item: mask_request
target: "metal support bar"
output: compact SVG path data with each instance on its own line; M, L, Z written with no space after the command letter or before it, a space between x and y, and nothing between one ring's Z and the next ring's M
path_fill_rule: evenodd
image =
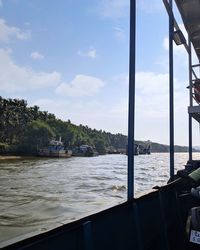
M192 159L192 115L190 114L188 114L188 117L189 121L188 119L189 125L188 123L189 133L189 160L191 163Z
M193 72L192 65L192 57L191 42L188 34L189 53L188 51L188 53L189 73L189 101L190 107L193 106L192 91L193 86L192 77Z
M192 69L190 69L195 78L195 79L199 79L198 78L195 72L191 66L190 68Z
M193 95L192 90L193 85L192 78L192 59L191 42L189 36L188 37L189 51L188 56L189 72L189 104L191 108L193 105L193 97L192 99ZM192 161L192 116L190 112L188 115L188 121L189 137L189 161Z
M129 71L129 104L128 125L128 178L127 183L128 187L127 190L127 196L128 200L132 199L134 196L134 135L135 113L135 49L136 41L135 43L136 31L136 0L130 0L130 40Z
M200 64L194 64L196 65L192 65L192 67L200 67Z
M174 23L174 19L172 15L169 15L169 110L169 116L170 122L169 120L170 126L170 179L173 180L174 178L174 85L173 74L174 76L173 67L173 41ZM169 4L171 11L172 9L172 0L169 0Z
M198 77L195 72L193 68L194 67L197 67L198 65L194 65L194 66L191 65L190 67L190 71L191 71L193 76L194 76L197 81ZM191 52L188 52L188 54L191 54ZM189 45L190 47L192 46L190 45ZM191 51L191 48L190 49ZM199 65L200 66L200 63Z

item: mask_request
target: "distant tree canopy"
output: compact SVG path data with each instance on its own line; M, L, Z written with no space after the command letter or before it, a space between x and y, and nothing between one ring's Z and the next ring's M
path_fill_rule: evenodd
M49 113L46 111L40 111L39 106L28 107L26 100L12 99L5 99L0 96L0 153L30 154L35 154L38 148L45 147L51 138L59 139L60 136L66 147L73 147L85 144L95 147L100 154L104 154L111 148L113 149L126 148L127 142L127 136L120 134L115 135L101 130L92 129L87 126L72 124L70 120L64 121L56 118L54 114Z
M70 120L64 121L56 118L54 114L49 113L46 111L40 111L39 106L28 107L26 100L12 99L5 99L0 96L0 154L28 154L32 155L36 153L38 149L46 146L51 139L58 139L61 137L66 148L71 148L85 144L95 147L99 154L104 154L107 152L126 148L127 144L127 136L120 134L113 134L100 130L92 129L81 124L79 126L72 124ZM151 152L169 152L169 147L170 146L151 142ZM188 148L187 147L175 146L175 152L187 152ZM145 143L149 144L149 141L135 141L137 144L144 145Z

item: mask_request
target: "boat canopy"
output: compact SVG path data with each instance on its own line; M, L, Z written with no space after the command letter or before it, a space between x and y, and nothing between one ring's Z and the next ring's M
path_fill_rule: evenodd
M190 39L192 43L196 53L199 60L200 62L200 0L175 0L178 8L181 15L186 29L189 35Z

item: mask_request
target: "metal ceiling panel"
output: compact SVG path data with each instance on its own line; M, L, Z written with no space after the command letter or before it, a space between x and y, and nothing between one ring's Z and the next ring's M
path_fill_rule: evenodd
M200 61L200 0L175 0L176 3L182 17L186 30L187 30L197 55Z

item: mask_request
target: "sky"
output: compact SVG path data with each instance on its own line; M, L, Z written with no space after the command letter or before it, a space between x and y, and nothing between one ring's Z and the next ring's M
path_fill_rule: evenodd
M100 129L113 133L127 134L128 114L128 83L129 61L129 0L61 0L57 1L39 0L0 0L0 95L5 98L17 98L27 100L29 106L38 105L41 110L53 113L62 120L69 120L73 123L87 125L92 128ZM138 0L137 4L136 79L136 101L135 138L139 140L149 140L162 143L169 144L169 118L168 47L168 17L162 2L158 0ZM182 46L174 46L175 78L174 82L175 96L175 145L188 145L188 119L187 110L189 95L187 88L188 84L187 55ZM193 145L199 145L199 129L198 125L194 120L193 125ZM184 29L181 18L177 15L177 21Z

